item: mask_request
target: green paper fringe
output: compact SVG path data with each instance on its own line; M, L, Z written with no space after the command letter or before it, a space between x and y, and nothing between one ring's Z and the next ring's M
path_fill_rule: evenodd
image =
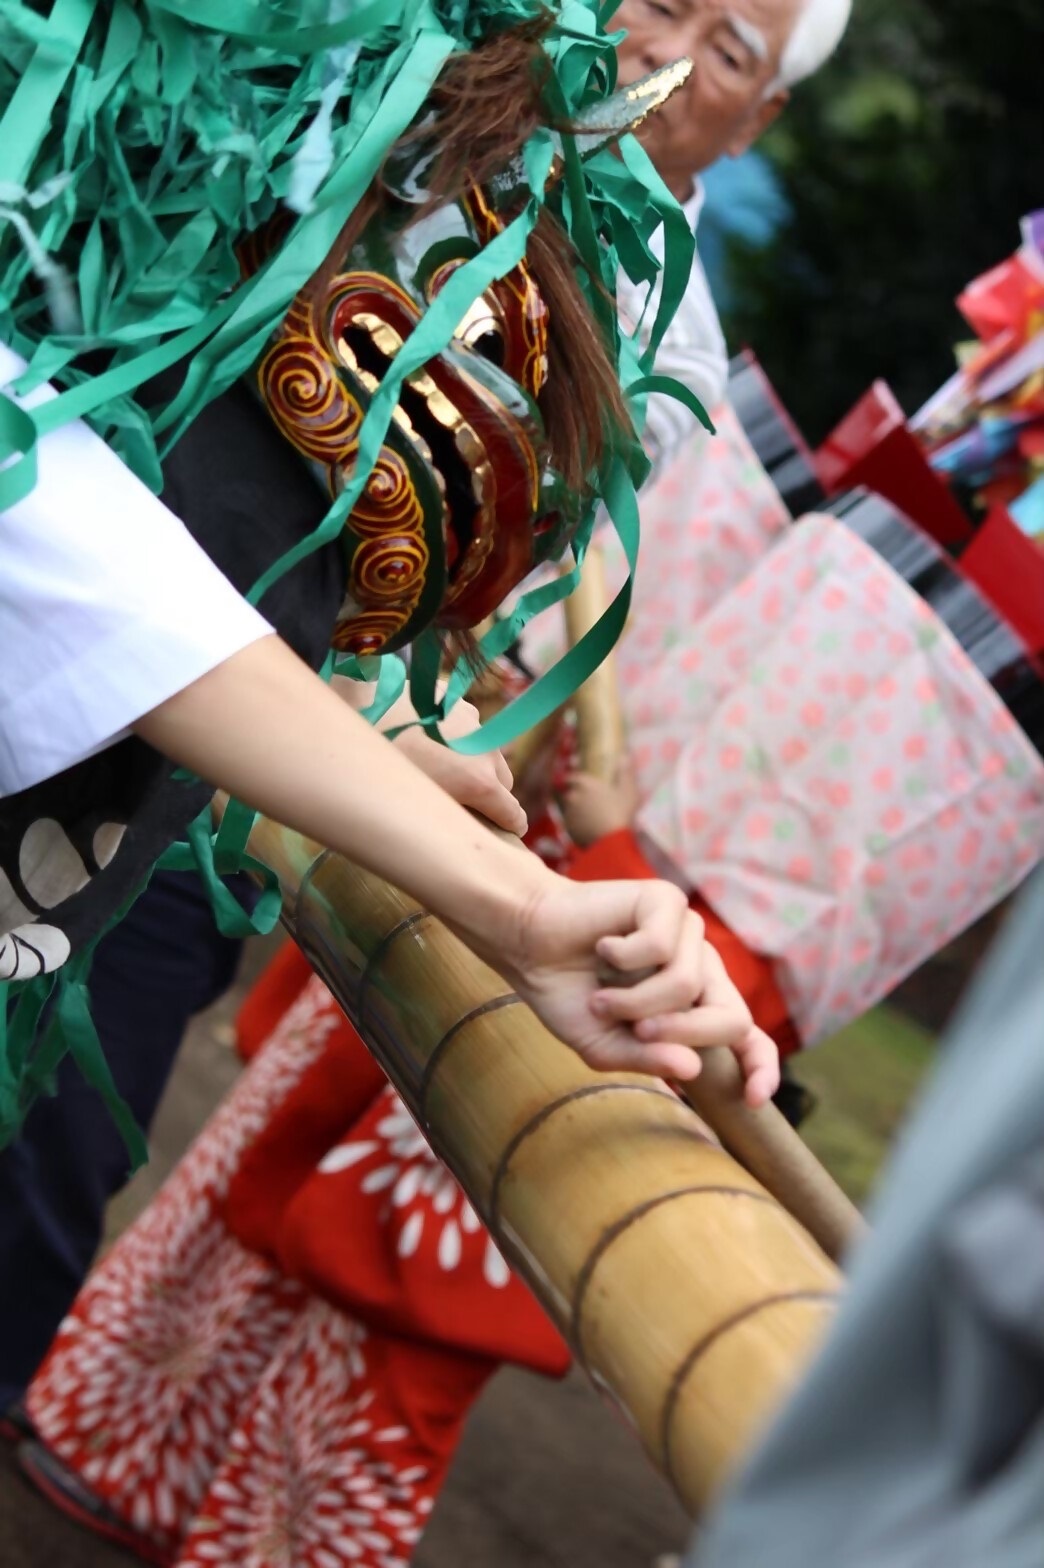
M501 29L550 15L551 106L563 122L603 97L615 82L615 60L597 0L275 0L54 0L47 15L39 5L0 0L0 337L30 362L17 392L51 381L61 394L29 416L0 397L0 509L32 491L38 437L72 419L84 417L145 483L159 491L161 458L201 410L249 368L373 180L390 148L419 114L447 56ZM602 154L583 165L565 137L566 180L552 198L586 268L590 300L612 340L640 427L653 356L688 282L694 242L683 217L633 138L624 139L622 159ZM362 428L357 471L313 534L271 567L251 591L254 602L283 571L337 534L371 471L405 377L443 349L473 299L520 261L541 204L553 147L541 130L524 151L530 198L504 232L457 273L427 312L378 390ZM110 1104L136 1161L144 1152L105 1066L85 1001L91 954L81 954L57 976L0 991L0 1146L16 1127L67 1045ZM468 752L500 745L559 705L608 651L626 616L629 582L601 627L479 740L454 743ZM225 929L243 927L218 876L242 866L250 815L237 806L216 835L202 820L163 863L199 865ZM619 258L632 276L651 279L658 269L648 241L662 222L667 236L664 283L648 349L622 337L597 279L611 295ZM623 534L633 569L638 532L635 490L648 468L636 437L607 452L598 488ZM295 203L300 210L281 250L252 279L241 283L234 251L239 237ZM419 649L412 683L423 721L435 735L445 706L434 701L435 648ZM570 591L576 573L527 597L491 635L496 645L515 634L532 614ZM134 399L142 383L176 363L188 366L182 388L167 407L145 411ZM270 885L253 923L274 923L279 903ZM83 357L102 352L109 368L95 377L83 370ZM451 684L451 701L466 689L471 673L462 665ZM580 565L594 512L573 549ZM38 1040L40 1016L49 1002L52 1022Z

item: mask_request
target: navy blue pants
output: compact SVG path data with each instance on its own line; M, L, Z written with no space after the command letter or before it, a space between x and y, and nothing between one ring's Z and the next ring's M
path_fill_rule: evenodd
M59 1094L34 1106L16 1143L0 1153L0 1410L22 1395L89 1270L101 1238L106 1204L128 1180L128 1154L103 1102L68 1058L59 1068ZM190 1017L219 998L233 980L241 944L218 934L199 879L191 873L158 873L123 923L101 942L91 972L90 988L97 1031L117 1084L143 1129L153 1119Z

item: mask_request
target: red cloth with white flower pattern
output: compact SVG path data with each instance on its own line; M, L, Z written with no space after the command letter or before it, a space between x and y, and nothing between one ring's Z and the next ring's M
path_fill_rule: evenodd
M472 1404L490 1372L504 1359L557 1375L569 1366L566 1347L524 1285L512 1276L451 1175L437 1162L327 991L291 948L273 975L286 1000L299 965L303 990L150 1207L90 1276L29 1392L28 1406L43 1440L106 1504L183 1568L406 1568ZM264 1010L253 1007L246 1031L264 1032Z

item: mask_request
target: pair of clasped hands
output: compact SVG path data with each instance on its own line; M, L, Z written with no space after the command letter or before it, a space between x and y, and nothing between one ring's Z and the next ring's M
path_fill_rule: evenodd
M540 1000L527 991L526 1000L594 1069L642 1071L678 1081L691 1081L701 1070L697 1049L723 1045L733 1049L743 1070L748 1103L757 1106L771 1098L779 1083L778 1055L774 1042L756 1026L715 949L704 938L703 923L678 889L661 882L588 883L589 894L571 905L567 892L582 887L557 876L555 893L548 901L541 923L550 955L577 933L583 903L597 955L606 963L622 968L657 968L656 976L631 988L595 989L587 998L587 1015L558 991L562 980L552 972L539 988ZM527 829L526 813L514 795L511 769L500 751L467 758L434 741L419 727L403 730L394 743L416 766L460 804L520 838ZM448 738L458 738L478 728L481 716L470 703L457 701L441 728ZM598 919L630 919L634 927L629 935L595 938ZM379 728L390 729L416 716L405 697L388 712ZM570 795L584 801L586 791L597 794L597 781L578 774L570 783ZM587 962L584 954L578 967L588 989Z
M753 1025L749 1011L679 888L660 881L571 882L481 825L472 812L515 835L525 831L525 814L511 793L511 772L499 754L465 758L413 727L391 742L357 714L347 692L326 687L278 637L267 635L139 720L135 730L165 755L267 815L348 857L398 886L444 921L482 960L498 971L549 1028L595 1069L635 1071L684 1083L700 1074L699 1049L728 1046L741 1064L748 1104L763 1105L779 1085L778 1056L773 1042ZM442 728L451 739L475 728L479 716L460 701ZM644 974L634 985L605 986L605 967ZM399 726L415 715L401 701L383 719L383 727Z

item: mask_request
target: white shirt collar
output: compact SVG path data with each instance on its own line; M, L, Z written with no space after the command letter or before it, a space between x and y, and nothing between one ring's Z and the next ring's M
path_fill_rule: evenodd
M704 186L697 176L693 181L691 194L680 203L691 228L695 230L705 198Z

